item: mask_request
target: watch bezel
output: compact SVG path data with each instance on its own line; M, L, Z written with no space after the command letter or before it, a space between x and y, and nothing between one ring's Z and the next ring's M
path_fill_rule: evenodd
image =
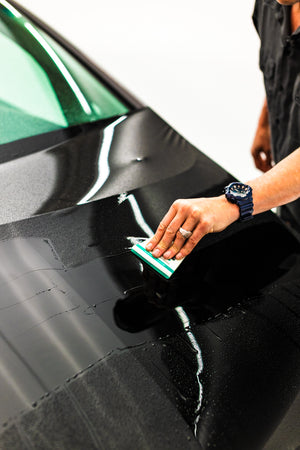
M225 189L225 193L231 197L232 197L235 199L243 200L244 199L252 192L252 188L248 185L240 182L231 182ZM245 190L243 194L239 194L237 191L233 191L233 188L239 189L241 190L245 188L247 189Z

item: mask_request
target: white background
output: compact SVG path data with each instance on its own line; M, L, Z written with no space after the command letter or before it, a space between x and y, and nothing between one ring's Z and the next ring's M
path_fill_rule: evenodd
M253 166L250 149L264 95L262 77L258 67L259 41L251 19L254 4L252 0L153 0L147 2L140 0L18 0L21 4L57 30L145 103L153 109L192 143L242 181L246 181L260 174Z

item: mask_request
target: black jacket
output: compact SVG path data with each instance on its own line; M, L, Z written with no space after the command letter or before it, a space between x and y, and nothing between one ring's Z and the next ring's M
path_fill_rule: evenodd
M253 21L261 40L259 63L263 73L268 106L271 131L271 142L274 161L278 162L300 146L300 26L295 32L291 34L290 16L292 7L279 5L276 0L256 0L253 16ZM298 200L288 205L288 208L300 226L300 201Z

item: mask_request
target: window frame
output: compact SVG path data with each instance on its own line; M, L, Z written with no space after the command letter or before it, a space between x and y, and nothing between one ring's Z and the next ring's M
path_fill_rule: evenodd
M146 106L130 92L120 84L82 52L61 35L40 19L18 3L13 0L7 0L9 4L19 11L19 12L30 20L56 41L75 58L102 83L107 88L130 110L136 110L144 108Z

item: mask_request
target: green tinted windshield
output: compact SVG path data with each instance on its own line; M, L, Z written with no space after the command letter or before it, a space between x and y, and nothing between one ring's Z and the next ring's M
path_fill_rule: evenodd
M56 42L35 25L24 17L8 3L0 0L0 49L1 59L0 82L0 144L7 143L15 140L74 125L123 114L128 112L128 108L117 98L92 74L71 55Z

